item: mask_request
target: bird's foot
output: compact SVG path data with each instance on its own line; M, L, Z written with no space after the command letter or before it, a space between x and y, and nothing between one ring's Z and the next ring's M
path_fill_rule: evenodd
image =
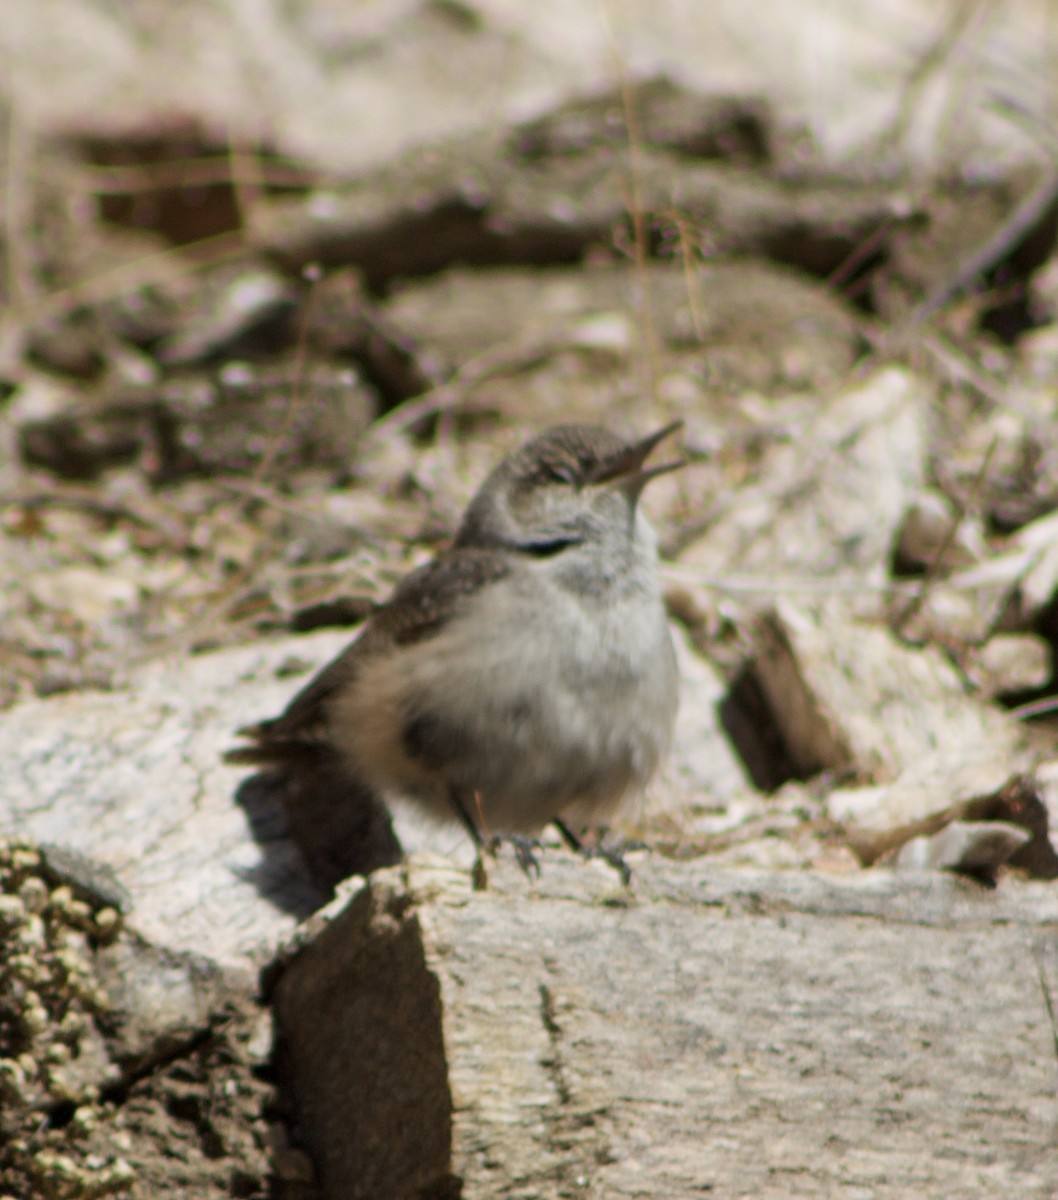
M631 882L632 871L624 856L625 851L644 848L644 843L628 839L607 840L604 831L600 830L594 841L587 842L572 830L564 821L556 819L553 823L557 828L569 847L586 860L601 859L619 873L623 884L627 886Z
M528 878L533 879L540 877L540 864L536 852L540 847L540 842L535 839L515 834L495 834L490 837L487 843L487 847L490 853L494 854L500 845L507 843L513 848L517 862Z
M601 859L617 871L621 878L622 883L626 886L631 882L632 871L624 856L625 844L615 846L600 844L582 845L577 852L586 860L595 859ZM636 848L633 844L630 848Z

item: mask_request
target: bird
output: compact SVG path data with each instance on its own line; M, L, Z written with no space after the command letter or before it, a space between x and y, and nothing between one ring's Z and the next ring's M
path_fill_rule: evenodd
M238 731L247 744L228 752L229 761L290 768L324 755L334 759L358 794L401 793L434 817L458 819L480 851L495 839L511 839L524 866L536 865L529 839L553 823L573 847L585 849L579 830L608 824L627 800L642 793L669 748L678 704L678 671L658 576L657 536L638 503L647 483L684 465L682 459L648 467L650 452L683 423L676 421L641 439L622 436L601 425L565 424L544 430L498 464L473 496L449 548L407 576L367 621L358 638L299 691L280 715ZM627 877L623 859L601 850Z

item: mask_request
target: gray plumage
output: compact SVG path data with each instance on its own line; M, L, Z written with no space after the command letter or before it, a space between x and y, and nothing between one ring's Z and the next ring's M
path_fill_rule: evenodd
M459 816L479 835L531 833L557 818L576 824L603 822L646 785L667 750L677 706L677 672L657 577L656 537L637 503L644 484L679 463L645 469L645 458L674 425L640 441L623 440L600 426L572 425L549 429L498 465L471 501L450 550L407 577L347 650L313 679L279 717L241 731L252 743L233 752L235 761L295 764L300 757L336 751L351 779L377 793L400 790L437 815Z

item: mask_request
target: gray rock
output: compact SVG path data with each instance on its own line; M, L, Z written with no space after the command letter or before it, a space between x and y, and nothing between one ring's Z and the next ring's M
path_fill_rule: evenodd
M420 859L351 888L309 929L275 989L280 1074L327 1197L500 1196L685 1197L705 1189L725 1195L832 1197L855 1186L873 1197L984 1200L1001 1191L1042 1200L1053 1194L1054 1058L1048 1011L1058 983L1050 926L1058 917L1056 892L1041 885L1002 885L997 892L939 875L866 874L844 883L802 873L716 872L697 865L639 860L630 893L615 886L613 874L550 853L534 886L507 860L491 868L488 890L473 893L469 873Z

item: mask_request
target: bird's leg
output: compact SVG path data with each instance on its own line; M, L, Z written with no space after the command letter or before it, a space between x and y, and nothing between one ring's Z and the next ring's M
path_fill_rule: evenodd
M524 873L530 878L539 877L540 867L535 852L539 845L536 840L516 834L484 836L480 827L484 824L480 793L474 792L475 806L479 820L475 819L462 797L455 789L451 789L449 795L453 808L474 844L477 852L477 857L474 868L475 886L480 891L487 885L487 876L482 859L483 850L494 854L498 846L504 842L510 843L515 852L516 858Z
M484 846L485 840L477 824L466 805L460 793L452 787L449 791L449 800L456 814L479 852ZM480 813L480 802L477 806Z
M484 891L488 885L488 877L483 858L484 841L481 831L466 805L460 793L455 788L450 788L448 793L450 802L458 818L473 842L475 849L475 860L472 869L472 886L475 891ZM480 802L478 808L480 812Z
M621 846L608 846L600 841L587 845L561 818L555 817L551 823L556 827L569 848L586 859L600 858L618 871L625 886L630 883L632 872L623 855Z

